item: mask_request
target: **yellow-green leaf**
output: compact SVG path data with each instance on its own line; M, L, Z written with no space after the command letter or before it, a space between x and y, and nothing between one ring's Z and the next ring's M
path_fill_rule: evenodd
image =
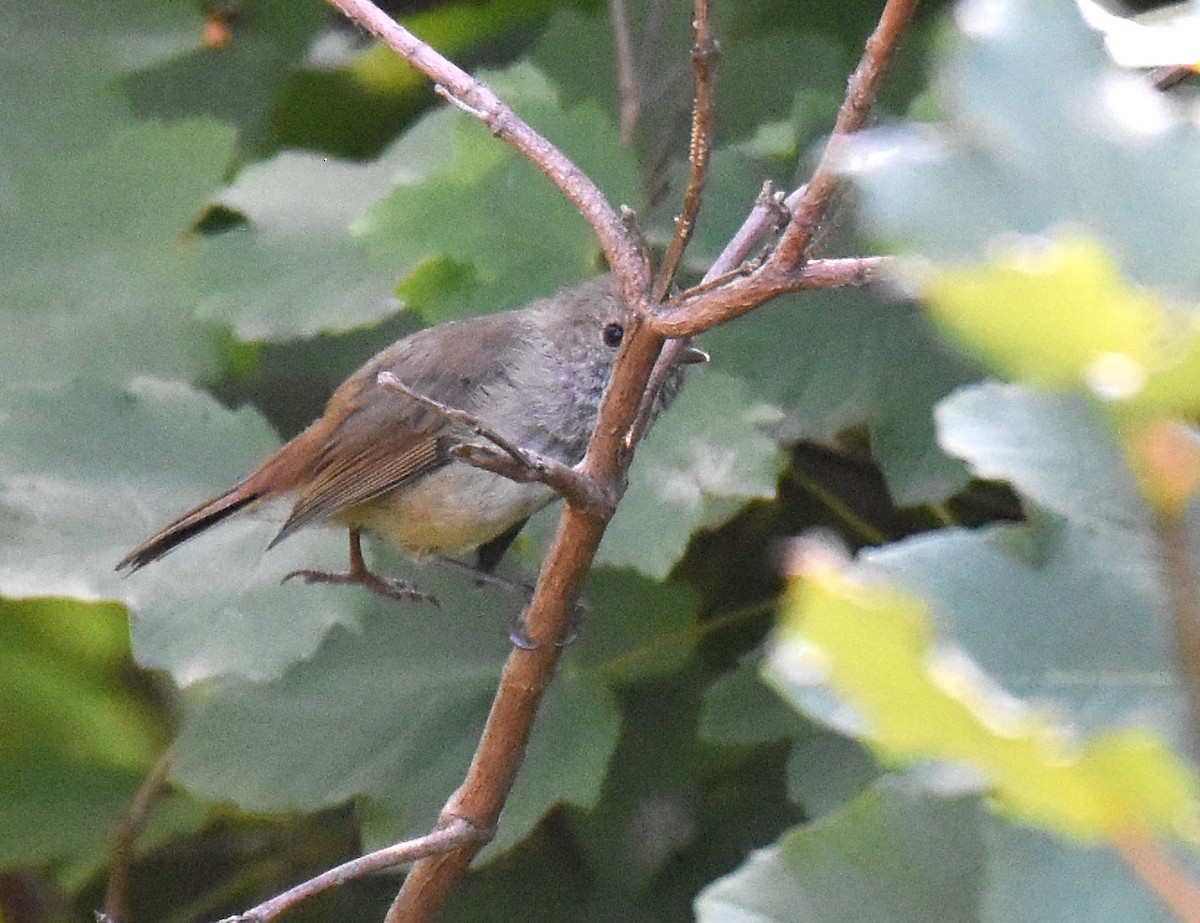
M936 266L922 280L923 297L931 315L1000 373L1038 385L1057 388L1082 387L1108 401L1127 401L1156 408L1192 409L1200 407L1200 340L1193 312L1170 305L1155 293L1128 284L1100 243L1082 236L1066 235L1051 239L1029 239L997 252L988 263L969 267Z
M1151 831L1200 842L1196 779L1162 742L1146 732L1128 729L1101 734L1081 745L1043 713L1008 695L991 681L963 651L936 639L926 603L893 585L863 582L841 562L808 560L786 595L781 631L772 656L770 674L789 697L802 702L813 685L822 686L853 711L855 728L882 760L896 766L939 762L978 776L1000 809L1026 822L1085 839L1107 839L1131 831Z

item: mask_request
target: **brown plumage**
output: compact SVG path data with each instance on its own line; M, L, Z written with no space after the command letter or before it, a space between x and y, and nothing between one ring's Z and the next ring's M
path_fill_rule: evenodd
M281 496L294 497L293 509L271 546L312 522L329 521L351 529L352 572L362 568L357 546L359 529L380 533L411 554L456 553L477 547L508 532L555 496L542 483L520 484L453 460L449 449L472 438L470 431L421 404L377 383L378 373L387 369L414 391L473 414L519 444L573 465L582 457L628 316L609 277L599 277L518 310L439 325L408 336L377 354L335 391L320 418L271 456L241 482L179 517L122 559L116 568L138 570L201 532L240 511Z

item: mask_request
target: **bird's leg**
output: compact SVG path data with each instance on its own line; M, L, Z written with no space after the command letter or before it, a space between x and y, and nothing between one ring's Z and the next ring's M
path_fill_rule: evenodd
M360 531L355 528L349 528L349 569L344 572L328 572L312 570L296 570L286 575L282 582L298 577L309 583L336 583L357 585L386 598L406 601L439 603L434 596L421 590L408 581L395 578L384 578L370 571L366 566L362 555Z
M438 556L433 559L443 565L451 567L464 573L479 587L490 586L518 596L527 603L535 590L531 585L510 580L496 574L494 570L527 521L523 520L477 550L477 564L474 566L452 558ZM538 646L529 636L525 626L525 607L510 620L509 637L514 646L530 651ZM587 610L586 603L581 600L575 605L567 635L559 644L565 647L577 638Z

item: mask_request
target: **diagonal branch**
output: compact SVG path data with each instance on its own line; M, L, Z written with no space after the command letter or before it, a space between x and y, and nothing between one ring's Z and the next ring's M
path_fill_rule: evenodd
M774 258L785 268L793 268L809 257L815 235L840 185L839 161L846 137L862 129L871 110L884 75L892 62L898 44L915 8L917 0L888 0L876 28L866 43L863 54L848 83L847 93L837 117L833 131L812 176L795 201L787 203L792 212L792 220L780 239Z
M610 266L621 283L623 294L630 304L639 305L649 286L649 268L623 228L619 216L595 183L554 145L525 122L487 87L410 32L368 0L328 0L349 18L380 39L436 85L440 93L486 124L495 136L510 144L546 175L576 207L594 230Z
M615 503L611 495L598 490L594 482L562 462L521 446L489 426L475 414L450 406L410 388L393 373L386 370L378 374L377 383L384 388L414 400L450 421L466 426L476 435L491 442L497 449L472 444L457 445L451 451L454 456L472 465L494 472L512 480L523 482L540 481L549 486L567 501L579 506L604 512Z
M654 279L651 295L652 304L663 299L678 269L695 227L711 155L715 101L714 87L715 67L720 51L711 31L708 0L694 0L692 61L695 69L695 93L689 154L690 172L679 215L675 221L675 231Z
M811 259L818 230L841 184L838 164L847 136L862 128L918 0L888 0L851 79L832 134L809 182L792 192L782 204L792 216L772 254L758 266L738 275L718 288L687 293L656 310L650 325L661 334L671 338L692 336L749 312L782 292L825 286L833 281L814 284L816 277L807 273L805 263ZM733 270L732 256L744 258L753 242L761 238L775 218L770 206L760 194L759 202L733 240L745 245L746 252L722 254ZM851 278L872 281L882 266L868 261L879 258L865 258L860 271L851 272Z
M424 836L392 845L349 861L326 871L236 916L224 919L219 923L267 923L301 903L318 894L370 873L392 868L419 859L457 849L481 836L467 821L457 819Z

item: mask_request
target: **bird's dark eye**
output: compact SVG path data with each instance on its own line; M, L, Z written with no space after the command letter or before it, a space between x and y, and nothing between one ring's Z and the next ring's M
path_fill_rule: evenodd
M610 323L603 328L602 335L603 341L607 346L615 348L621 344L623 338L624 332L622 325L615 323Z

